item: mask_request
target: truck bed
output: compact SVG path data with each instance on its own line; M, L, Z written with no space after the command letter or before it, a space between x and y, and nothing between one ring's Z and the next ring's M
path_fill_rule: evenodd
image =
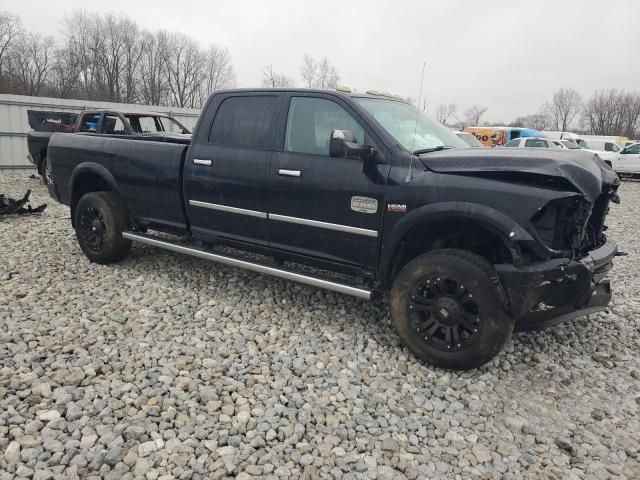
M165 137L158 139L151 137L140 138L105 136L90 134L74 134L54 133L51 138L48 149L48 156L53 168L55 187L61 202L71 205L71 188L74 182L88 181L92 172L100 171L113 181L113 185L125 201L132 217L142 226L171 228L178 231L185 230L187 226L182 195L181 175L183 163L188 146L183 139L176 139L175 143L169 138ZM67 179L64 183L55 179Z

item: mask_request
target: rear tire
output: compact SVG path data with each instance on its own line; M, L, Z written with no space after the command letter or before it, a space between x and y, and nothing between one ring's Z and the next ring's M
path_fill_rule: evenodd
M81 197L75 209L74 216L74 224L78 242L83 252L91 261L102 264L112 263L122 260L130 250L132 241L122 238L122 233L128 229L129 222L126 208L120 198L112 192L91 192Z
M396 277L391 292L391 317L399 335L408 348L419 358L437 367L460 370L477 368L490 360L498 354L512 333L515 322L506 312L494 285L497 276L492 266L483 258L470 252L452 249L442 249L418 256L407 264Z

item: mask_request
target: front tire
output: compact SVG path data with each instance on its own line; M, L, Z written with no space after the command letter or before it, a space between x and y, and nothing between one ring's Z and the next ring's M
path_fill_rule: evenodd
M419 358L435 366L451 369L464 370L476 368L489 361L498 354L513 331L515 320L507 314L494 286L497 276L492 266L484 258L466 251L445 248L421 255L409 262L396 277L391 292L391 317L399 335L408 348Z
M118 196L111 192L91 192L81 197L75 209L74 222L77 240L83 252L91 261L102 264L112 263L122 260L130 250L131 241L123 238L122 233L127 230L129 222L126 208Z

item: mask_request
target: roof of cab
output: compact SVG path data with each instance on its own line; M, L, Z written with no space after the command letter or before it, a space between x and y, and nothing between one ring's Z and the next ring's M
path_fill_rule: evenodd
M382 99L396 101L403 103L408 103L400 97L389 94L385 92L377 92L374 94L374 90L368 90L367 92L347 91L336 89L322 89L300 88L276 88L242 88L222 90L213 92L213 95L235 93L266 93L271 92L294 93L318 93L355 98L367 98Z
M156 116L169 117L172 116L168 113L163 112L141 111L123 111L115 109L88 109L81 112L82 114L107 113L119 113L125 116Z

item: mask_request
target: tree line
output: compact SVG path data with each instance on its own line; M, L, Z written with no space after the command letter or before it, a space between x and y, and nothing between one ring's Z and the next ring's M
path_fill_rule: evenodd
M571 131L578 133L615 136L620 135L632 138L640 138L640 93L616 89L599 90L586 100L573 88L561 88L553 94L551 99L541 105L539 112L519 117L509 124L484 122L482 126L505 126L531 128L536 130ZM457 117L457 103L435 105L432 115L441 123L463 128L467 126L480 126L482 117L489 108L474 104L462 112L462 117Z
M25 31L19 18L8 12L0 12L0 91L4 93L144 104L194 108L199 108L212 90L235 86L235 75L229 49L212 44L204 49L194 38L179 32L144 30L132 19L122 14L98 14L81 10L74 12L63 21L63 42L58 43L54 37Z
M45 96L115 102L195 108L201 107L210 93L216 90L234 87L237 82L229 49L214 44L204 48L191 36L179 32L143 30L134 20L123 14L101 14L78 9L63 21L63 40L58 43L54 37L26 31L19 17L9 12L0 12L0 92L36 96ZM312 88L337 88L340 77L335 67L325 58L317 60L305 54L300 72L302 85ZM267 87L293 87L298 82L292 77L278 73L270 66L264 66L262 84Z

